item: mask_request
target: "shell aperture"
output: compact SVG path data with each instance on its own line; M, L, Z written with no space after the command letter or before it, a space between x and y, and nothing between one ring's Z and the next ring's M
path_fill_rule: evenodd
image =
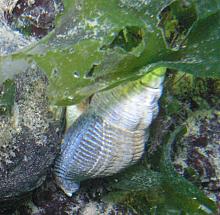
M66 194L70 196L79 189L79 182L91 178L109 176L120 171L125 168L133 164L140 159L144 152L145 144L148 138L147 128L149 127L153 119L157 116L158 110L158 101L161 95L165 69L159 68L146 75L141 79L127 83L106 91L100 92L94 95L87 109L72 125L65 134L64 142L61 147L61 152L55 162L54 172L57 183Z

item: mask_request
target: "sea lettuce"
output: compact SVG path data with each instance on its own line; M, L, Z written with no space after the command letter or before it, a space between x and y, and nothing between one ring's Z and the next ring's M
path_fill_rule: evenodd
M96 92L132 79L136 79L155 68L161 66L188 72L198 76L220 77L220 71L220 2L212 0L201 1L191 0L185 1L157 0L153 1L149 0L144 1L120 0L103 1L99 0L94 1L90 0L78 1L80 0L67 0L63 2L66 9L63 16L57 18L57 26L50 34L32 46L11 55L0 57L0 79L1 83L15 74L32 64L39 66L47 75L49 82L48 94L52 103L60 105L68 105L76 103Z

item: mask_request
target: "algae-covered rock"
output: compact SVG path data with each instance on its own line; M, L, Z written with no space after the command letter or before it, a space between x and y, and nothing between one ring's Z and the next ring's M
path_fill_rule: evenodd
M47 89L48 81L46 76L38 69L34 65L30 64L28 68L14 78L13 81L8 79L0 87L0 212L5 214L8 209L12 210L20 204L30 191L41 185L58 151L59 144L61 140L63 112L63 108L56 108L49 105L47 94ZM0 55L3 56L19 51L36 40L32 36L27 37L17 30L10 23L9 16L14 16L14 12L18 6L23 1L13 0L2 0L0 3ZM8 71L3 70L3 74L12 74L17 73L18 64ZM5 64L3 68L9 68L11 64ZM32 6L32 3L28 1Z
M187 132L181 139L174 147L176 152L174 158L174 164L176 168L179 173L199 186L203 189L208 196L212 198L218 203L220 184L220 159L219 155L220 151L220 137L219 133L220 129L220 111L212 109L210 110L201 110L196 112L190 117L189 117L185 123L186 124Z
M63 113L62 108L56 109L56 110L50 107L46 94L47 80L44 74L37 69L30 69L18 75L14 81L14 85L9 85L9 86L14 86L14 95L12 92L10 99L13 99L13 106L11 107L11 111L1 112L0 117L0 199L0 205L2 206L5 201L9 201L17 199L39 186L44 180L45 176L57 153L59 144L61 140L62 120ZM1 89L1 94L8 93L7 88L3 85ZM0 96L0 103L2 100Z
M16 3L11 11L7 11L6 14L7 19L11 26L16 29L19 29L22 33L26 35L31 35L40 38L44 36L55 27L55 18L57 14L61 12L63 8L61 0L43 0L45 1L39 0L16 0Z
M26 46L30 45L30 43L34 41L34 39L30 37L31 38L27 38L23 35L17 31L13 30L7 23L7 21L5 17L5 14L6 12L11 13L17 2L17 0L13 0L7 1L9 0L2 0L0 3L0 55L4 55L9 54L13 52L17 51Z

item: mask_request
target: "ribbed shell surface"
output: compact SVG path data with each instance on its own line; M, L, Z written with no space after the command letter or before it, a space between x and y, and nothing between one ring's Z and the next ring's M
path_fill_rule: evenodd
M128 166L136 162L142 156L147 138L147 133L146 129L158 113L158 101L162 90L161 83L155 88L138 85L137 88L135 82L131 84L124 90L123 85L110 90L98 93L94 96L87 110L73 124L66 133L60 156L57 159L55 163L55 173L58 183L65 192L69 195L77 190L77 188L71 188L71 183L74 185L85 179L111 175L118 172Z
M112 125L110 124L100 117L88 113L79 118L77 125L82 124L80 129L77 133L77 129L74 125L67 133L65 140L68 144L62 146L62 153L65 153L65 156L59 158L59 168L64 175L61 175L65 178L80 181L92 177L111 175L112 174L127 166L131 162L133 162L140 158L144 149L144 138L145 134L144 130L140 131L131 132Z

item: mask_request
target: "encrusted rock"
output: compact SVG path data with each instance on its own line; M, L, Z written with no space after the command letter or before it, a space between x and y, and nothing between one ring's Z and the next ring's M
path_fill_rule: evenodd
M62 108L51 108L46 95L47 80L45 75L37 69L30 69L17 75L14 81L15 87L14 103L10 113L0 113L0 206L2 206L4 201L11 201L17 199L41 185L57 153L59 144L61 140L63 123L62 122L63 112ZM2 94L4 94L4 87L0 88Z
M186 122L187 132L175 148L174 164L178 172L183 175L188 179L195 183L199 186L212 198L218 203L220 184L220 133L219 135L220 127L220 114L219 110L210 109L212 110L203 110L195 112L192 116L188 118Z
M13 30L7 23L7 21L5 18L5 14L6 12L11 13L15 6L17 2L17 0L1 0L0 3L0 55L4 55L9 54L18 50L28 45L32 42L34 41L34 39L30 37L28 38L24 37L22 34L17 31Z

